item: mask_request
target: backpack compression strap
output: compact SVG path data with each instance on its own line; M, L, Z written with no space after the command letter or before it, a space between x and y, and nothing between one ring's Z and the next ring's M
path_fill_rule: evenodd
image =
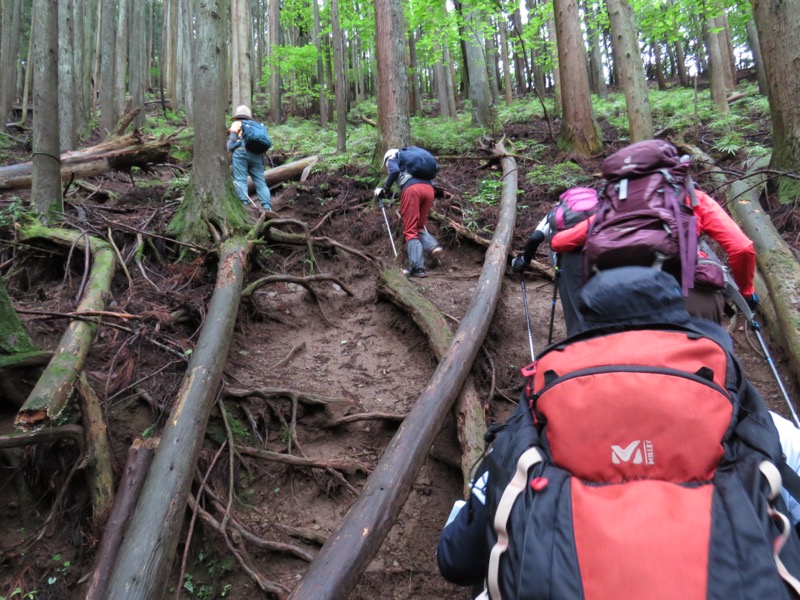
M796 594L800 595L800 581L793 575L789 571L780 559L780 553L782 549L792 532L793 528L787 517L768 503L767 508L768 514L778 525L782 532L773 542L773 556L778 574L784 581ZM774 499L779 495L782 484L780 471L771 461L762 461L759 466L760 471L767 481L770 487L769 499Z
M534 446L525 451L520 457L517 463L516 470L512 479L504 490L496 510L493 524L498 537L490 553L489 567L487 579L488 589L493 600L502 600L499 586L499 562L502 555L507 551L509 544L507 525L511 510L518 496L523 492L527 485L529 471L532 466L543 461L543 458L537 447Z

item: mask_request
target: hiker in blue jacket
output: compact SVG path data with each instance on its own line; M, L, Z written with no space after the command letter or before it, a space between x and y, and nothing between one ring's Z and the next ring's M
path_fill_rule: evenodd
M427 231L426 223L437 192L442 193L435 189L432 180L438 170L438 165L430 153L420 148L412 146L399 149L390 149L384 154L383 167L388 174L384 185L375 189L374 196L381 200L396 182L400 190L400 213L403 223L403 231L409 263L409 268L402 270L406 277L425 278L427 274L425 267L425 255L437 259L441 258L445 251L436 238ZM415 172L413 166L416 161L427 160L432 161L430 173Z
M271 211L271 194L264 177L265 164L264 159L264 154L251 152L245 149L242 137L242 122L246 120L252 120L252 114L250 108L245 105L240 105L236 109L231 126L228 131L229 135L227 149L232 155L232 172L236 194L245 206L249 206L251 202L248 191L248 174L253 181L259 201L263 210Z

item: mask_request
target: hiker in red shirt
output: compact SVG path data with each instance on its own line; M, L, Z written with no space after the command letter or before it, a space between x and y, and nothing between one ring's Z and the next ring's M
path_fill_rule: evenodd
M755 253L753 243L714 199L700 190L695 190L697 204L694 208L698 236L705 234L719 244L728 256L730 272L741 293L752 307L758 304L758 298L755 292L753 283L755 271ZM687 308L693 316L707 319L720 323L723 317L724 301L721 288L696 280L695 285L690 291L687 300ZM567 229L556 233L550 241L551 251L558 253L568 253L580 250L586 240L589 227L594 217ZM709 258L700 251L698 259Z

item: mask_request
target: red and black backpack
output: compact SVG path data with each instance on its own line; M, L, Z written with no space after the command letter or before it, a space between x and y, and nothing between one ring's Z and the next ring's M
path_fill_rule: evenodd
M497 430L491 430L492 448L485 459L488 472L487 507L489 511L490 567L485 596L492 599L605 600L785 599L800 597L800 540L785 516L778 466L782 463L780 442L763 401L743 375L738 361L717 341L690 327L649 325L645 328L601 329L573 337L549 347L526 371L528 380L522 403L512 417Z

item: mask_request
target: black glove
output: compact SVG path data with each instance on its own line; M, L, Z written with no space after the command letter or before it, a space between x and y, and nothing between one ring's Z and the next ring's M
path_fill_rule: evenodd
M526 259L524 255L518 255L512 262L511 266L513 271L517 273L521 272L529 266L530 262Z
M760 300L757 294L754 292L753 294L745 297L746 302L753 313L757 312L760 306Z

